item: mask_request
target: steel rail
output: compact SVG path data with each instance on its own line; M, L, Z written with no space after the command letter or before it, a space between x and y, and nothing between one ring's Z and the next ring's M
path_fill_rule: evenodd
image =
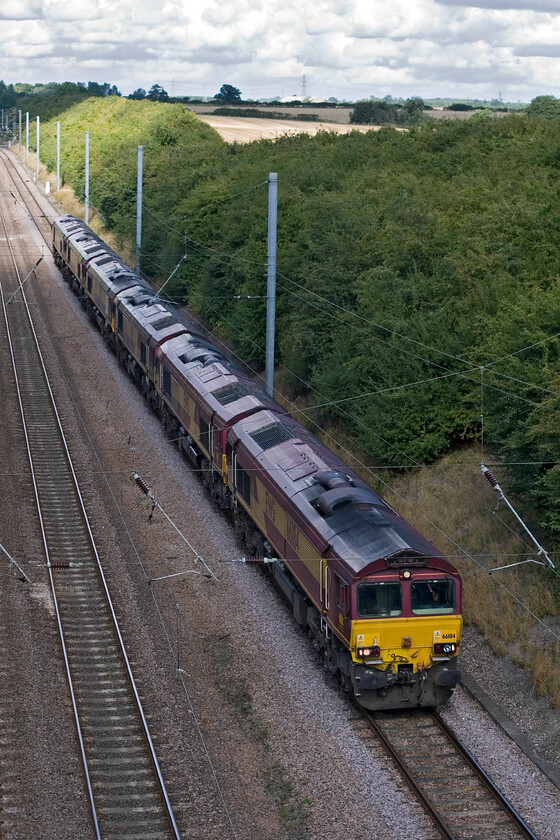
M433 721L464 765L467 764L474 775L498 810L505 815L519 840L539 840L536 836L482 767L476 760L435 709L425 709L414 713L426 720ZM411 760L407 760L391 738L383 729L382 722L385 718L378 713L362 710L365 719L380 741L386 751L394 761L426 812L433 820L445 840L457 840L465 834L462 827L454 828L450 820L443 817L440 809L426 790ZM456 794L456 787L450 781L450 791ZM481 839L487 835L479 833ZM476 824L471 831L477 829ZM464 805L468 805L467 799Z
M486 786L490 793L494 795L499 804L502 808L529 840L538 840L538 839L504 794L498 788L486 772L463 743L442 718L437 709L430 709L431 714L447 737L454 745L469 764L478 777Z
M416 779L413 773L410 772L406 764L385 734L378 725L373 712L364 711L365 718L386 751L393 760L420 802L425 811L437 826L445 840L457 840L450 828L433 805L430 799L425 793L423 789Z
M52 573L49 550L40 500L33 459L25 416L23 402L9 322L4 293L3 284L0 280L0 293L8 343L25 441L42 540L45 553L58 630L62 645L62 650L76 728L83 768L96 838L101 840L99 825L82 733L73 684L64 637L60 613ZM21 284L21 278L10 239L8 229L2 209L0 207L0 219L6 238L16 277L20 287L33 333L36 338L25 296ZM50 385L47 378L46 385L51 395Z
M8 228L3 214L0 208L0 219L5 233L21 294L50 402L59 432L61 442L72 478L76 494L106 599L107 604L134 699L169 822L175 840L180 840L180 836L150 732L134 678L97 549L72 461L51 387L27 300L10 240ZM101 838L89 771L67 651L55 587L34 467L26 424L22 398L9 326L3 291L0 284L2 295L2 305L6 324L19 404L23 425L41 531L47 562L49 577L55 605L55 609L66 669L84 769L96 833L96 838ZM33 220L42 236L49 242L33 215ZM39 206L28 187L27 189L35 204ZM9 158L2 152L4 162ZM14 176L10 174L15 187ZM18 187L24 205L25 201ZM10 165L15 168L10 160Z

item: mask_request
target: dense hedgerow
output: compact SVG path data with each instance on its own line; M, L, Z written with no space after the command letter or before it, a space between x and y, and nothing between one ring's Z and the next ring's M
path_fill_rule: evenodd
M64 177L83 192L84 130L91 132L91 201L123 242L134 245L137 144L145 146L143 269L165 280L185 252L188 256L172 287L255 368L263 364L264 311L268 172L279 174L277 358L290 371L292 394L305 393L313 403L339 402L312 415L320 422L341 421L354 433L363 449L386 464L424 463L480 436L483 413L485 439L513 463L512 478L550 534L560 539L560 470L558 453L560 292L559 201L560 121L519 116L423 124L405 133L387 127L378 132L287 136L278 140L228 145L183 106L109 98L87 100L61 115ZM54 122L43 126L42 159L54 168Z

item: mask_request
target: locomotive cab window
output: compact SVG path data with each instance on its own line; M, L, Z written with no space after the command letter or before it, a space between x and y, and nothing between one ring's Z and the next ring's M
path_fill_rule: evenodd
M118 332L122 333L123 331L123 316L121 311L118 311L117 318L117 326Z
M428 581L424 580L420 581L413 581L411 584L411 608L413 613L417 615L426 614L449 614L455 612L455 585L454 581L447 579L437 579Z
M360 584L357 589L357 609L359 617L388 617L397 616L402 613L402 588L400 583L368 583Z

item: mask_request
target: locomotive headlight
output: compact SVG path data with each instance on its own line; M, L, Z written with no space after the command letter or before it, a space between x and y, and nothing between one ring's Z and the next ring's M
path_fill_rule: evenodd
M435 643L434 646L434 654L439 655L449 655L456 652L457 648L457 643Z
M372 658L376 659L380 657L380 647L377 645L370 647L361 647L357 648L357 656L363 658Z

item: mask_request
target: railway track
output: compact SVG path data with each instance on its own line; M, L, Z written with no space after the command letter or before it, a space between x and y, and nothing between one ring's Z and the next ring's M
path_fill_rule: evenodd
M425 710L385 713L365 713L365 719L390 756L395 762L445 840L538 840L476 761L444 722L436 710Z
M9 220L7 214L0 209L0 237L5 237L12 267L4 266L0 288L1 300L45 554L92 817L92 835L100 840L178 840L179 834L117 620L35 332L22 281L29 270L29 256L23 258L16 250L23 237ZM32 206L14 181L13 199L26 207L44 237L49 224L38 204ZM6 156L2 153L2 164L6 166Z
M83 729L82 745L99 837L174 837L175 827L156 796L152 802L145 797L134 775L143 735L131 701L129 714L125 693L130 677L128 665L120 671L119 638L109 644L116 621L113 614L102 612L103 593L88 589L91 580L97 577L95 558L90 557L88 547L91 534L81 536L75 543L71 528L67 535L70 544L50 549L51 576L57 593L61 625L66 622L67 663L74 680L75 712ZM374 717L370 724L407 779L443 837L458 840L515 840L536 837L511 808L476 764L448 740L450 736L440 718L422 712L412 715L387 714ZM55 487L63 473L60 466L51 461L50 444L34 443L37 452L44 451L44 464L37 455L37 473L46 475L39 498L52 502L53 516L44 532L52 547L66 517L67 506L73 493L71 481L63 479L69 494L57 502ZM48 244L50 225L38 203L30 212ZM146 830L140 822L140 814L154 816L154 825ZM44 425L43 409L38 406L35 426ZM146 785L152 792L159 787L159 779L153 779ZM121 709L126 709L126 716L120 717Z

